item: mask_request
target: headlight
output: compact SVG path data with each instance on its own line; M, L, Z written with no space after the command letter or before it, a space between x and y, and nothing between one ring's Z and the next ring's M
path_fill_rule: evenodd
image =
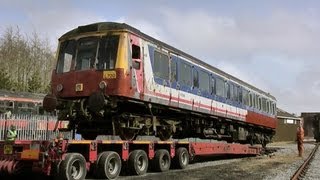
M56 88L57 91L60 92L63 90L63 85L62 84L58 84Z
M105 89L107 87L107 83L105 81L101 81L99 84L99 88L101 89Z

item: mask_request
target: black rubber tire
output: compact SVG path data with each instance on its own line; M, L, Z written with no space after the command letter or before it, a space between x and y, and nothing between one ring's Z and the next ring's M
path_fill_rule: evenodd
M187 149L183 147L180 147L176 150L175 155L172 161L173 167L179 169L184 169L188 166L190 158L189 153Z
M67 153L64 160L60 163L59 169L58 173L59 179L70 180L81 180L85 179L87 172L86 165L86 161L84 157L81 154L77 153ZM79 172L73 172L77 174L71 174L73 173L72 170L76 170Z
M159 129L158 132L157 136L158 136L161 141L165 141L169 140L172 136L172 131L169 129Z
M160 172L164 172L169 170L170 169L171 159L170 155L168 151L164 149L160 149L156 151L154 159L152 161L152 167L154 171Z
M141 175L146 174L146 173L148 169L148 164L149 164L147 155L145 151L143 150L135 150L130 153L128 163L128 169L130 174L135 175Z
M97 178L102 179L114 179L118 177L121 171L122 163L121 164L121 159L118 153L113 151L104 151L106 152L102 152L98 155L98 159L96 165L96 170L95 174Z

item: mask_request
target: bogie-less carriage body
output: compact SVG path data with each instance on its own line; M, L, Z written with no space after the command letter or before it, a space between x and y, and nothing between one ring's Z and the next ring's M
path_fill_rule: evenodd
M65 34L59 39L58 58L56 69L52 72L52 94L47 95L44 100L44 107L47 111L58 109L59 120L70 120L69 128L75 128L85 139L93 139L100 134L115 134L126 140L132 140L138 135L154 135L165 141L171 137L178 138L194 137L225 140L229 142L252 143L258 143L267 144L271 139L276 129L276 101L273 96L193 57L175 48L153 38L126 24L107 22L81 26Z

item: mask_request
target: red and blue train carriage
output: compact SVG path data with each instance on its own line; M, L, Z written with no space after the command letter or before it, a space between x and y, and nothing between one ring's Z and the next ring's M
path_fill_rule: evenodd
M276 104L276 99L271 95L197 59L171 46L157 40L128 25L108 22L81 26L63 35L59 40L57 68L52 73L52 93L46 96L44 100L44 106L48 111L58 109L59 119L69 119L70 128L75 128L86 138L93 138L100 134L118 134L124 139L129 140L133 139L138 135L155 135L164 141L172 136L178 138L195 137L210 138L247 143L268 143L275 132L276 122L275 112Z

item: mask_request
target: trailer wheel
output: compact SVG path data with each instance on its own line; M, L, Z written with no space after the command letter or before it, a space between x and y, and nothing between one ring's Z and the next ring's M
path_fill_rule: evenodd
M86 161L84 157L81 154L77 153L67 153L64 160L61 163L59 169L59 179L76 180L80 180L85 179L87 172L86 165Z
M189 162L189 154L187 149L183 147L179 147L181 148L178 148L175 154L175 157L173 159L173 164L174 168L183 169L184 169L188 166Z
M121 171L121 165L122 167L121 160L119 154L113 151L107 151L99 154L97 164L97 170L96 174L99 179L114 179L118 177Z
M154 159L152 161L153 169L154 171L163 172L168 171L170 167L171 162L171 158L169 152L167 150L163 149L160 149L156 151Z
M131 152L129 156L128 165L129 172L134 175L142 175L146 173L148 168L148 158L146 152L142 150L135 150Z

